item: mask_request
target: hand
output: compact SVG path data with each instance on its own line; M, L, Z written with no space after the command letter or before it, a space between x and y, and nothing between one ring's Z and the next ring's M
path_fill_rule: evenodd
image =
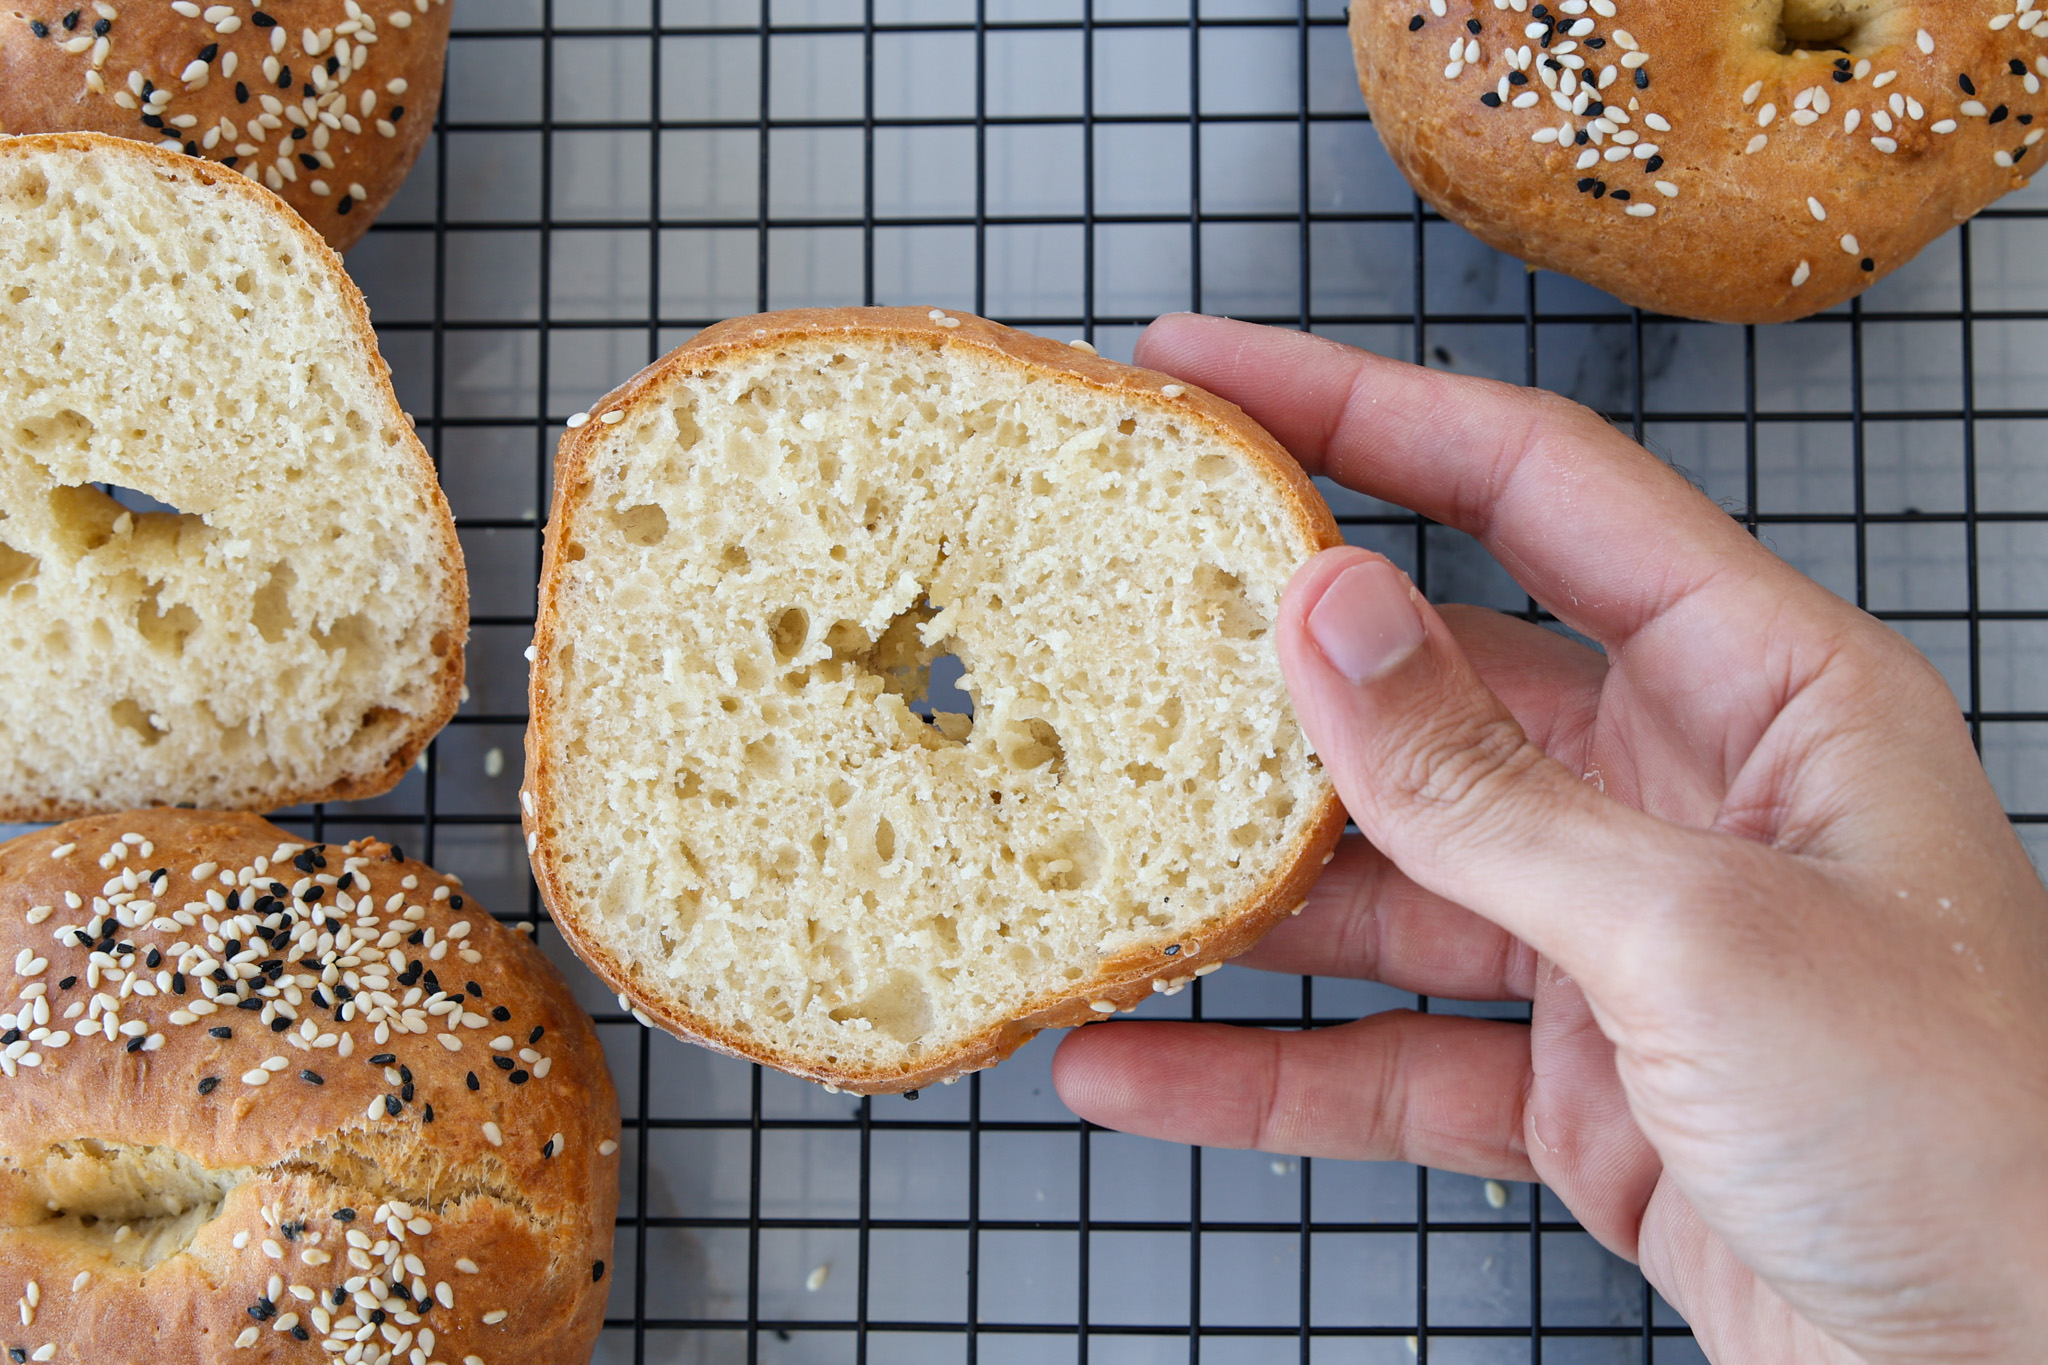
M1054 1062L1059 1093L1079 1115L1125 1131L1202 1144L1419 1164L1549 1185L1602 1244L1638 1262L1718 1362L2040 1360L2048 1330L2048 897L2001 811L1943 679L1902 638L1786 566L1672 471L1589 412L1548 394L1430 372L1294 333L1179 315L1153 324L1137 358L1237 401L1315 472L1476 535L1541 605L1605 648L1605 657L1524 621L1470 608L1432 609L1387 560L1358 548L1324 552L1297 573L1282 606L1277 645L1299 714L1363 837L1347 839L1300 917L1280 925L1244 962L1266 970L1363 977L1431 996L1532 1001L1533 1025L1396 1011L1313 1033L1133 1021L1075 1031Z

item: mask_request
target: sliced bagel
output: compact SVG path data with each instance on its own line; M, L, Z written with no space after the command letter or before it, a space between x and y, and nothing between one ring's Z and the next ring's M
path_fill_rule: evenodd
M361 297L326 244L274 195L210 163L91 133L0 139L0 696L0 819L47 819L163 803L247 810L378 793L392 786L457 706L468 608L459 545L430 461L395 399ZM119 501L105 486L144 495Z
M559 926L584 958L646 1016L688 1039L863 1093L912 1089L994 1063L1044 1027L1077 1024L1171 988L1245 947L1301 902L1342 828L1342 810L1289 705L1272 636L1278 603L1292 570L1339 537L1328 510L1286 451L1231 404L1171 380L971 317L909 308L776 313L714 326L607 397L562 442L540 594L523 804L539 882ZM973 714L914 710L940 657L957 658Z

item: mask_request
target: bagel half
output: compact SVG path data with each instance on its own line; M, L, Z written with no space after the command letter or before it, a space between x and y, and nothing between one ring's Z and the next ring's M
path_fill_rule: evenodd
M274 195L213 164L96 134L0 138L0 696L0 820L38 820L163 803L246 810L376 794L393 786L458 705L468 604L459 543L430 461L395 398L361 297L330 248ZM171 510L130 511L100 485L137 491Z
M1169 379L968 316L913 308L775 313L718 324L608 395L562 442L542 577L523 803L539 885L566 939L646 1016L685 1038L863 1093L912 1089L993 1064L1045 1027L1078 1024L1183 985L1299 906L1342 830L1343 812L1288 703L1272 635L1279 598L1294 568L1340 538L1329 512L1288 453L1232 405ZM958 658L974 714L914 713L935 657Z
M1571 275L1644 309L1715 322L1786 322L1839 305L1912 260L1928 243L2028 180L2047 124L2048 28L2033 5L2003 0L1483 0L1353 0L1349 21L1363 92L1383 144L1418 195L1491 246L1541 268Z

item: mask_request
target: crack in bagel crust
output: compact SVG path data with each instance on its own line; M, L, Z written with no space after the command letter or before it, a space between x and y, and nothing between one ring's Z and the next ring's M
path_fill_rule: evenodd
M459 884L378 841L308 845L254 817L162 810L76 821L0 845L0 962L12 955L11 1000L0 994L0 1284L20 1283L20 1332L3 1343L33 1359L101 1359L150 1339L163 1365L204 1365L245 1358L423 1364L478 1358L500 1365L581 1358L600 1327L617 1171L617 1107L592 1025L536 951L467 899Z
M1363 89L1391 154L1421 195L1494 246L1654 309L1726 321L1777 321L1820 311L1860 292L2003 193L2023 186L2045 131L2041 80L2048 75L2048 21L2036 0L1736 0L1678 6L1628 0L1363 0L1352 6L1352 30Z

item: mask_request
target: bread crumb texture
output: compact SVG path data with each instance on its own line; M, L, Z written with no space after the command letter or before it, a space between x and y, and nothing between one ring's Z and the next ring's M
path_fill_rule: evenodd
M1005 1022L1088 990L1111 959L1197 946L1287 869L1327 809L1329 787L1286 698L1273 639L1277 603L1292 570L1319 547L1295 491L1219 423L1147 393L1077 382L979 346L900 336L847 343L826 335L726 353L637 402L595 438L556 557L556 630L541 666L555 695L542 735L540 825L576 918L637 985L739 1046L839 1074L907 1073ZM957 659L972 714L919 713L934 661Z
M0 152L0 685L0 806L25 816L176 802L231 808L267 807L336 790L357 796L390 785L443 718L459 678L465 599L452 526L422 450L395 403L353 289L330 253L250 192L121 143L71 140L39 152L25 142Z

